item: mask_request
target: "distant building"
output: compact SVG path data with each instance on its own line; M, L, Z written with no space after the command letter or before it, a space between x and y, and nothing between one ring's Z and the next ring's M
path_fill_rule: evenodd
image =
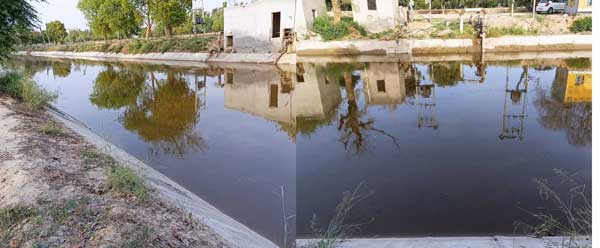
M352 12L354 20L364 27L368 32L375 33L381 32L392 29L403 23L402 15L400 9L398 0L352 0Z
M574 15L578 13L591 13L592 11L592 0L568 0L567 5L565 8L565 13L572 15Z
M225 47L226 51L253 53L273 53L280 52L285 45L285 41L289 40L296 35L302 35L311 27L316 16L327 14L324 0L271 0L239 1L229 0L227 6L224 11L224 25Z

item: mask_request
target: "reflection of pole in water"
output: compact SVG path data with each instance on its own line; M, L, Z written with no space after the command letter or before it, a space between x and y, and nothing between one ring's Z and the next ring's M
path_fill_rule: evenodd
M436 113L436 106L435 85L433 82L434 78L431 78L431 84L424 84L419 80L415 79L416 83L416 100L418 119L418 128L427 127L437 129L438 127L438 123ZM433 77L433 73L430 73L431 77Z
M202 80L200 82L196 73L194 76L194 91L196 96L195 107L196 111L199 109L204 109L206 106L206 93L207 89L206 84L206 74L204 75Z
M524 121L526 116L527 97L527 93L529 77L528 72L528 66L523 66L523 71L519 80L512 90L509 86L509 68L507 65L506 77L505 92L502 127L502 132L499 136L500 139L512 139L519 138L519 140L523 140L524 136ZM516 111L510 108L509 102L514 106L518 107Z

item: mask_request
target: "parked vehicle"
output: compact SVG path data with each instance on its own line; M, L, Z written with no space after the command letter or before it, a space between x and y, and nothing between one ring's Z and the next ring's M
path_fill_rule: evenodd
M540 0L536 7L536 12L538 13L542 13L540 12L551 14L551 13L560 12L564 12L565 10L566 4L566 0Z

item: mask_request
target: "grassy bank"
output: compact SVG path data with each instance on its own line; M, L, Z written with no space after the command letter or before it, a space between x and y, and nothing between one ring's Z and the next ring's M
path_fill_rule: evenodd
M207 52L216 48L217 36L213 35L207 36L185 36L169 38L153 39L139 39L113 40L109 42L100 41L64 44L39 44L21 47L20 50L25 51L52 51L75 52L104 52L130 54L162 53L169 52Z
M10 96L0 94L0 144L4 144L0 152L0 178L2 182L0 204L0 247L230 247L230 245L205 225L180 208L176 208L157 194L144 176L125 164L110 157L43 111L27 112L20 111L20 106Z
M3 74L0 73L0 93L5 93L19 100L28 110L33 111L41 109L57 98L57 94L49 91L36 84L33 80L19 72L7 72Z

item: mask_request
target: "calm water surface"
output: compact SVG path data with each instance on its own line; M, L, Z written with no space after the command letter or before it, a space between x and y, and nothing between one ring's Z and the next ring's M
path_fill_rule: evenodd
M591 59L571 59L549 62L545 61L471 62L409 63L301 64L289 67L246 65L198 68L128 63L91 62L68 60L17 58L13 64L33 74L36 81L60 93L56 106L80 120L96 132L176 181L226 213L277 243L282 245L284 237L284 218L288 219L289 238L313 236L311 222L316 216L323 226L331 218L344 193L360 185L368 195L353 211L349 222L364 223L356 236L471 235L514 234L514 221L533 221L523 209L534 210L549 206L540 198L533 178L555 178L554 168L577 174L580 183L591 185ZM566 190L555 180L549 180L560 191Z

